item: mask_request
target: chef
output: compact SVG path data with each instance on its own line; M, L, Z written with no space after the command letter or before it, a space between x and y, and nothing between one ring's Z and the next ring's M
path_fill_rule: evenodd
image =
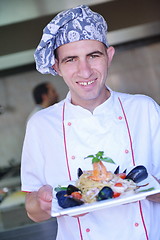
M52 188L58 185L77 178L77 169L89 170L93 167L90 159L85 159L86 156L102 151L107 156L113 159L117 166L120 166L120 171L138 165L144 165L149 173L160 180L160 150L159 146L160 138L160 110L158 104L148 96L138 95L133 95L112 91L106 84L109 69L115 50L107 41L107 24L103 17L86 6L82 5L60 13L44 28L42 38L35 52L35 58L37 70L44 74L60 75L70 89L65 99L58 103L37 113L28 121L22 155L21 177L22 181L22 191L26 191L26 208L28 216L35 222L40 222L51 218ZM116 240L120 238L124 240L160 240L160 203L160 198L158 194L144 200L96 211L77 216L62 216L57 218L58 224L57 240L69 239L74 240L105 240L109 239ZM111 164L106 166L112 171L115 167Z

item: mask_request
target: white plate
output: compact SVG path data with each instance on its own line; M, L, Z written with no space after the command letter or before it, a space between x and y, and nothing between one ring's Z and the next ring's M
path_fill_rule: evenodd
M99 201L99 202L90 203L86 203L80 206L72 207L64 209L59 206L56 198L53 198L52 203L51 217L56 217L66 215L73 216L81 214L88 212L93 212L91 211L99 210L105 208L116 206L123 204L134 202L136 201L145 199L147 196L152 195L158 193L160 193L160 184L150 175L148 175L148 178L136 185L142 185L148 183L149 183L147 186L143 187L141 187L138 191L149 189L154 187L154 190L147 191L145 192L138 192L128 196L122 196L117 198ZM73 184L73 183L74 182L70 183Z

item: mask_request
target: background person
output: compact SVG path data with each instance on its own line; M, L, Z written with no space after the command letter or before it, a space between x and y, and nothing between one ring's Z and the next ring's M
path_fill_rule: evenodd
M49 82L44 82L35 86L32 92L32 94L34 101L36 105L32 112L30 114L28 118L29 119L32 115L38 111L48 107L58 102L58 94L56 90L53 85Z

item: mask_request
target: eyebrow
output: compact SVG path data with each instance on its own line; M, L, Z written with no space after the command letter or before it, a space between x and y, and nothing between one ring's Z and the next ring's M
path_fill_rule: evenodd
M86 56L89 56L95 54L104 55L101 51L97 50L98 51L94 51L92 52L87 54ZM68 56L64 57L61 61L61 63L65 62L66 60L71 58L72 59L79 57L77 56Z

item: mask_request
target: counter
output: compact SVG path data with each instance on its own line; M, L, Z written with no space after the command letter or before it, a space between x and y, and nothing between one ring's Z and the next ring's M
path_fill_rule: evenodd
M53 219L40 223L34 223L26 225L22 227L19 227L5 231L1 231L0 234L0 239L3 240L54 240L56 239L57 229L57 223L55 218L51 218Z
M9 193L7 195L0 204L0 240L36 240L54 240L56 239L57 229L57 223L56 218L53 218L47 221L40 223L35 223L29 219L26 213L25 206L25 193L21 192L20 189L20 176L15 176L17 177L1 179L0 182L0 188L4 188L5 187L9 189Z

